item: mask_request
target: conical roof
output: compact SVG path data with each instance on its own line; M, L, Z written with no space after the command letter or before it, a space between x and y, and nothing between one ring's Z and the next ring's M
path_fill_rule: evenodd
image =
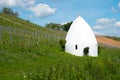
M69 29L66 37L66 41L70 42L71 43L78 43L79 42L80 43L81 41L81 44L89 44L96 43L97 45L97 42L94 34L91 28L85 20L80 16L79 17L78 16L72 24L71 23L70 29Z

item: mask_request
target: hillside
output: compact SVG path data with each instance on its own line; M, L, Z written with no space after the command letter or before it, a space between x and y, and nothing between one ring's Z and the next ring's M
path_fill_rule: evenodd
M3 14L0 13L0 80L119 80L120 78L120 49L107 47L100 47L100 50L99 57L97 58L85 56L86 57L77 57L64 52L60 48L59 41L60 39L64 39L66 33L62 31L58 31L52 30L45 28L43 28L26 20L25 20L15 17L10 16ZM106 43L103 39L107 40L114 41L114 40L104 37L97 37L99 43L101 40L100 44L103 41L103 44L108 44L106 40Z
M0 36L2 40L2 38L6 40L3 41L7 43L5 44L11 45L15 45L17 43L21 44L19 45L23 44L22 41L23 41L26 46L26 43L29 48L29 45L37 44L37 45L41 43L43 44L49 41L51 41L51 43L55 41L56 44L56 40L58 42L59 40L64 38L64 32L60 31L59 32L57 31L47 29L32 23L27 20L23 20L19 18L3 14L0 13ZM16 39L18 40L13 40ZM47 43L46 45L48 45Z

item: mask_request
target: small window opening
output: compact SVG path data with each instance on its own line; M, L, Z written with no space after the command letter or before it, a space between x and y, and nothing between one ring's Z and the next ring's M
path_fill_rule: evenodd
M83 50L85 56L88 56L89 52L89 47L85 47Z
M76 44L75 47L76 51L78 48L78 46Z

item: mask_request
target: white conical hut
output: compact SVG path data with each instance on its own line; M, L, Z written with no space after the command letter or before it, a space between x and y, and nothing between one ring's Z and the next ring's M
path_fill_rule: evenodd
M66 36L66 38L65 51L72 54L76 56L85 56L85 55L97 57L98 55L98 46L97 41L94 34L92 30L88 24L83 18L79 16L71 25Z

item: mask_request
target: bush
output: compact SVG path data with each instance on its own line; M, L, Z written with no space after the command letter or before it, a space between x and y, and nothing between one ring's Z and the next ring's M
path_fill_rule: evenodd
M62 39L59 41L59 42L62 50L65 51L65 45L66 41Z

